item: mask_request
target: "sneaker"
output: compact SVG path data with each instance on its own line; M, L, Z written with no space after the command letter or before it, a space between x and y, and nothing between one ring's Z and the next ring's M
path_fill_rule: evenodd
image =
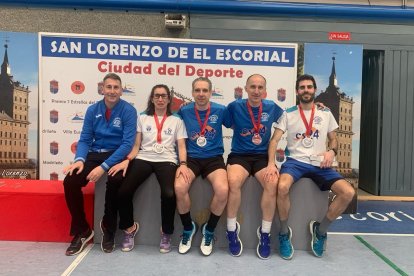
M236 223L236 230L234 231L226 231L227 235L227 238L229 242L229 251L232 256L236 257L240 256L243 250L243 246L241 241L239 238L240 229L240 225L237 221Z
M311 246L312 250L315 256L320 257L322 257L324 251L325 243L327 239L327 235L319 235L318 230L319 225L320 223L315 221L311 221L309 225L310 229L311 237L312 235Z
M80 234L75 235L71 242L70 246L67 249L65 253L68 256L79 254L83 249L87 243L89 241L93 238L94 234L94 231L89 228L89 229L84 232Z
M262 233L261 230L261 225L257 230L257 235L259 239L259 242L257 246L257 254L260 259L268 259L270 255L271 251L270 244L270 233Z
M197 231L197 226L192 220L193 229L189 231L183 231L182 238L179 244L179 252L180 254L184 254L188 252L190 250L191 246L192 240L194 236Z
M102 219L100 222L100 226L102 233L101 247L102 251L106 253L112 253L115 247L115 240L114 242L115 237L115 233L113 233L107 230L103 223Z
M292 259L294 253L294 249L291 242L292 234L292 230L289 226L288 229L288 233L284 234L279 233L279 247L280 255L283 259L288 260Z
M167 253L171 251L171 236L170 234L166 234L161 231L160 251L160 253Z
M202 227L202 239L201 243L200 248L201 251L204 256L208 256L212 253L214 240L214 232L211 232L206 229L207 223L204 223Z
M127 252L131 251L134 247L134 240L135 236L139 230L139 224L136 222L134 222L135 230L130 233L123 231L124 233L123 239L121 245L121 249L123 252Z

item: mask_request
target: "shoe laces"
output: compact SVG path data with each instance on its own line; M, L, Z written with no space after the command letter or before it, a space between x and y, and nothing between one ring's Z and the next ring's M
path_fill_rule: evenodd
M162 233L161 236L161 242L162 244L166 244L170 243L171 236L167 234Z
M191 231L183 231L183 233L181 237L182 237L182 244L186 245L188 242L192 233L192 229Z
M207 246L210 246L211 243L214 238L214 233L209 231L205 229L204 234L204 239L205 243L203 243Z
M269 238L270 234L268 233L261 233L260 237L260 241L263 246L268 245L270 243L270 239Z

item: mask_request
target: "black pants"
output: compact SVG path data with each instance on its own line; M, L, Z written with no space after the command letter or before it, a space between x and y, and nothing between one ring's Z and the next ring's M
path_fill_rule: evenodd
M138 187L154 172L161 188L161 209L162 231L167 234L172 234L174 230L174 218L176 206L176 202L174 190L174 183L177 166L176 164L169 162L152 162L139 159L134 159L129 166L127 172L126 176L118 192L119 212L120 219L119 228L124 230L132 226L134 222L133 213L133 200L134 194Z
M89 182L86 178L91 171L98 166L112 154L112 152L108 152L104 153L89 153L84 164L84 169L80 174L76 174L76 170L71 175L67 174L63 182L66 202L72 218L71 223L70 235L76 235L82 233L90 227L86 219L84 208L84 204L82 188L86 186ZM123 179L121 171L113 177L108 176L106 185L105 204L103 222L108 231L115 233L117 224L117 196L119 187Z

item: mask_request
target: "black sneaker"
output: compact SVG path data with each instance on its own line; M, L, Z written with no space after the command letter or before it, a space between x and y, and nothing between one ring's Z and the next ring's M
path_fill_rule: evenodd
M110 253L114 251L115 247L115 240L114 242L115 237L115 233L113 233L107 230L103 224L102 219L100 222L100 226L102 233L101 247L102 251L106 253Z
M88 242L92 239L94 235L94 231L89 228L88 230L82 233L75 235L71 242L70 246L67 249L65 253L68 257L69 256L75 255L80 253Z

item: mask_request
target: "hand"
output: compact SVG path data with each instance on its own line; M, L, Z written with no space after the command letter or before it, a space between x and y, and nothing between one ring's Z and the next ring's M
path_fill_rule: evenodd
M268 165L265 170L264 179L267 182L273 182L276 178L276 182L279 177L279 171L275 164L268 164Z
M129 160L125 160L115 165L109 169L108 174L108 175L113 176L115 176L119 171L123 171L122 175L125 177L127 169L129 164Z
M97 182L105 172L103 168L100 166L98 166L92 170L88 175L86 178L88 180L93 182Z
M324 158L320 165L320 168L330 168L332 165L334 160L335 154L332 150L330 150L323 153L319 154L320 155L324 157Z
M185 182L188 184L190 183L190 173L188 167L185 165L180 165L177 170L176 173L176 178L179 178L181 176L183 177Z
M84 163L81 161L77 161L67 166L63 169L63 172L65 175L69 173L69 175L72 175L75 170L77 170L76 174L80 174L83 170L84 166Z

